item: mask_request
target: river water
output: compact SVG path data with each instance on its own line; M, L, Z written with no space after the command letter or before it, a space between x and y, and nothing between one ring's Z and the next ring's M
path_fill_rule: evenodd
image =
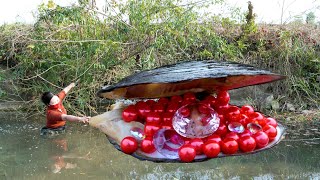
M288 127L286 138L273 148L256 154L234 157L219 158L197 163L156 163L145 161L141 161L118 151L108 142L104 134L89 126L75 123L68 123L67 129L66 133L50 138L45 138L40 136L40 129L45 123L44 116L38 117L21 118L23 115L12 112L2 113L0 115L0 179L104 179L320 179L320 138L319 127L320 123L316 120L306 123L302 123L290 124L285 122L281 123Z

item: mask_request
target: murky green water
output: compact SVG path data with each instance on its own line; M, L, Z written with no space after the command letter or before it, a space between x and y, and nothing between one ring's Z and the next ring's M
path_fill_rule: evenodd
M156 163L139 160L118 151L107 141L104 135L94 128L74 123L68 123L67 133L53 138L44 138L39 136L40 129L45 123L46 120L32 117L27 119L21 119L14 113L0 113L0 179L118 179L320 179L320 144L319 123L297 126L295 125L289 126L289 133L286 139L272 149L252 155L214 159L205 162L188 164L180 163ZM304 131L307 126L309 131ZM300 140L312 138L312 140Z

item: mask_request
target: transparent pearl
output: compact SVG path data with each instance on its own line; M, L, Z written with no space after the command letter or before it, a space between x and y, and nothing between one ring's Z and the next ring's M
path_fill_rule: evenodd
M159 129L155 134L153 138L153 143L157 151L164 156L170 159L178 159L179 157L178 153L179 149L184 143L184 141L182 137L173 130L171 129Z
M133 137L139 142L143 140L143 138L144 140L146 136L145 135L144 130L138 127L134 127L130 129L130 132Z
M228 126L228 129L232 132L240 133L244 132L245 128L244 127L241 123L237 122L230 122Z
M215 132L218 129L220 121L218 114L210 107L205 104L201 103L191 103L193 104L188 104L178 109L174 115L172 123L174 130L179 134L184 137L191 138L201 138L209 136Z
M248 125L247 123L247 127L252 134L254 134L262 130L262 128L259 124L255 123L249 123Z

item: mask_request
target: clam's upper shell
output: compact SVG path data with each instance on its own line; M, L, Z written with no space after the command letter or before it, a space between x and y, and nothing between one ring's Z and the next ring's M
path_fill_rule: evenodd
M164 66L154 69L140 72L127 77L116 84L111 86L105 86L97 92L99 97L111 99L128 98L157 98L183 94L187 92L201 92L205 91L210 93L221 90L227 90L271 82L285 78L285 76L275 74L269 71L258 69L252 66L248 65L231 62L219 62L212 60L206 61L186 61L171 65Z

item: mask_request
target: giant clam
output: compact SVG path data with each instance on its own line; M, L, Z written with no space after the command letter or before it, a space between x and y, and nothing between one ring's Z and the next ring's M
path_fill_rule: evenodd
M212 94L223 91L254 85L266 83L286 78L284 76L264 70L258 69L252 66L231 62L220 62L209 60L207 61L187 61L165 66L150 70L140 72L127 77L116 84L111 86L105 86L98 92L98 96L102 98L115 99L132 99L141 101L152 98L177 97L181 97L188 93L201 94ZM213 125L206 129L207 134L191 134L187 132L185 136L179 132L175 126L166 126L164 130L164 125L155 130L152 134L153 142L157 146L155 151L147 153L139 148L131 155L139 159L157 162L182 162L178 155L178 148L189 141L197 137L205 139L212 134L216 133L221 124L228 124L229 130L241 134L245 129L248 130L253 134L259 131L263 131L261 123L256 121L244 124L237 122L233 122L229 119L222 121L227 115L218 110L219 107L210 107L210 103L207 108L211 109L210 117ZM138 120L125 120L123 114L125 109L129 108L128 104L116 103L112 110L91 118L90 125L99 129L106 134L107 138L117 149L121 151L120 143L127 136L134 136L138 141L142 141L145 137L147 123L141 122L142 117ZM254 153L268 149L280 142L283 137L285 129L281 124L277 123L275 127L276 133L268 143L258 148L248 151L237 150L236 152L230 154L221 152L215 157L223 157L241 155ZM172 112L173 119L182 111L179 109L188 107L190 111L184 125L189 128L194 132L193 126L189 126L189 116L198 117L201 111L197 108L204 103L197 98L192 102L180 106ZM163 149L168 137L174 139L173 147L168 147L169 151L165 151L159 150L159 143ZM210 159L206 154L200 153L195 156L193 162L202 161ZM172 132L176 134L170 137L164 133L172 134ZM230 107L237 108L237 107L227 104L227 109ZM159 103L156 99L153 103ZM156 111L151 109L149 113ZM203 124L198 127L206 127Z

